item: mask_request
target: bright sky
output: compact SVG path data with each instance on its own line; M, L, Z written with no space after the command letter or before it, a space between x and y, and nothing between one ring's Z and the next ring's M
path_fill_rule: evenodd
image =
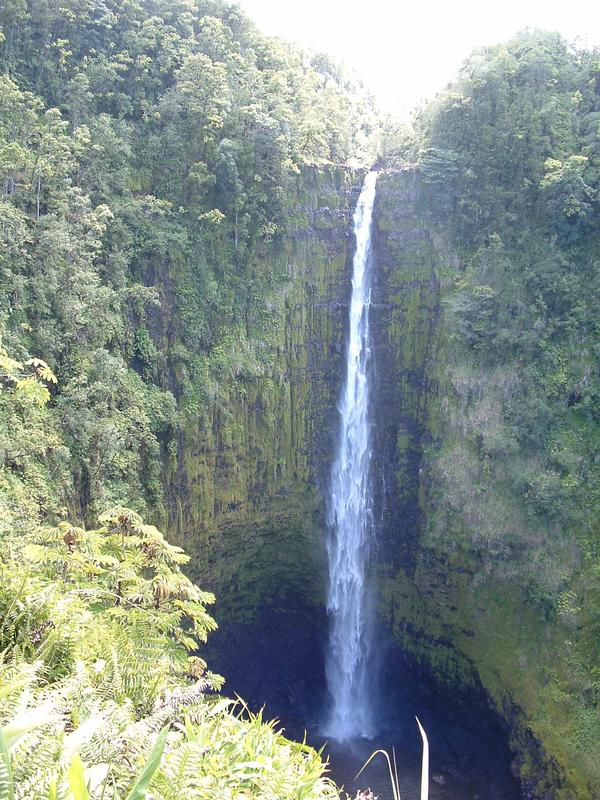
M506 40L527 26L559 31L569 41L579 40L583 44L600 46L600 2L596 0L467 0L316 0L237 0L263 32L299 42L306 47L327 51L356 71L385 106L395 111L406 112L444 87L455 75L460 65L476 47Z

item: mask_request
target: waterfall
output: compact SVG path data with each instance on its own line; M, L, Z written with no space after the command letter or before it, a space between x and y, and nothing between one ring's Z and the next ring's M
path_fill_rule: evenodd
M324 733L339 740L360 736L372 736L374 732L371 685L369 668L373 642L367 592L367 572L372 531L371 440L369 425L369 390L368 373L370 338L369 334L371 222L376 188L377 172L370 172L366 176L353 218L356 247L354 255L346 362L346 374L338 408L340 418L336 456L331 470L327 545L329 568L328 610L330 621L328 649L326 661L327 682L332 704Z

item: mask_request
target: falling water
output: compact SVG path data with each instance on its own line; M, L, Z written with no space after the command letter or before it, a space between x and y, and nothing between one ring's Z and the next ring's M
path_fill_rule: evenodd
M372 648L372 631L367 599L367 570L372 529L371 490L370 486L371 450L369 423L369 387L368 383L370 279L370 228L376 188L377 172L370 172L366 177L353 218L356 247L354 255L347 352L346 377L339 404L340 422L336 457L332 467L328 515L329 535L328 539L329 577L328 609L330 617L330 627L327 660L327 681L332 703L325 729L325 734L339 740L360 736L372 736L374 732L370 680L370 655Z

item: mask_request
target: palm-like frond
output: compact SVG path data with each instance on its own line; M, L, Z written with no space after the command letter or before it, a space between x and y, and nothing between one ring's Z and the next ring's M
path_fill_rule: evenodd
M251 716L241 704L206 694L221 685L221 679L209 672L196 650L215 625L206 608L215 598L199 589L179 569L188 557L168 543L156 528L144 525L137 514L117 508L103 517L101 529L87 531L66 524L34 531L21 547L10 546L18 558L0 566L0 627L3 657L0 661L0 800L140 800L150 794L156 800L209 800L245 797L249 800L323 800L337 798L335 787L323 777L323 764L315 751L286 741L273 723L265 723L261 715Z

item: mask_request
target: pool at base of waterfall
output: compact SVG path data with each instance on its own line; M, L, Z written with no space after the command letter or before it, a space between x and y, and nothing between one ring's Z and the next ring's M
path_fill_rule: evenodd
M421 741L415 718L419 717L427 732L430 744L430 800L519 800L522 795L510 769L513 756L508 746L506 733L482 694L439 686L401 652L388 648L380 679L381 700L374 710L379 733L374 739L359 739L340 743L326 739L320 732L325 719L328 702L323 664L323 641L326 635L326 621L297 608L283 609L264 608L255 625L234 625L225 623L210 638L206 656L211 668L228 676L224 692L230 696L241 695L255 712L264 707L265 718L278 718L289 739L303 740L305 730L308 742L318 748L325 746L324 754L330 759L330 776L354 799L357 789L371 788L378 800L393 800L385 763L379 758L354 782L354 777L373 751L380 748L396 753L402 800L415 800L420 797Z
M355 797L358 790L370 789L377 800L393 800L388 765L384 755L377 755L356 779L357 774L375 750L386 750L391 760L395 754L401 800L420 800L422 745L415 718L417 714L426 731L430 746L429 800L518 800L521 796L518 783L512 774L510 766L512 759L505 736L494 718L485 714L480 708L469 709L465 701L457 702L409 681L405 690L388 688L388 710L380 711L378 735L371 739L356 739L343 742L329 741L307 730L308 741L317 748L323 747L330 763L330 775L351 798ZM300 731L290 724L287 733L299 735Z
M521 796L518 784L510 770L511 755L504 736L495 724L477 729L467 717L463 718L457 709L446 708L443 713L434 707L428 708L421 700L418 711L419 717L427 732L430 749L429 800L518 800ZM392 709L379 734L372 739L358 739L345 742L324 742L318 735L314 738L309 735L309 741L316 747L324 746L330 762L330 775L352 799L359 789L370 789L377 800L393 800L388 764L383 754L377 755L356 779L357 774L376 750L385 750L392 761L395 755L401 800L420 800L422 748L420 735L409 704ZM477 722L486 725L477 713Z
M325 751L330 761L330 775L343 790L342 798L346 793L354 799L358 790L371 790L376 800L393 800L388 764L384 756L380 754L375 757L357 778L358 773L375 750L384 749L391 759L395 756L401 800L420 800L421 752L411 739L420 737L416 731L402 731L400 727L383 733L371 740L362 739L339 743L333 742L321 744L317 738L311 741L316 747L325 744ZM473 742L463 741L461 745L435 732L431 737L434 750L432 754L429 782L429 800L515 800L520 797L518 786L506 766L498 772L496 759L486 758L485 746L473 751Z

